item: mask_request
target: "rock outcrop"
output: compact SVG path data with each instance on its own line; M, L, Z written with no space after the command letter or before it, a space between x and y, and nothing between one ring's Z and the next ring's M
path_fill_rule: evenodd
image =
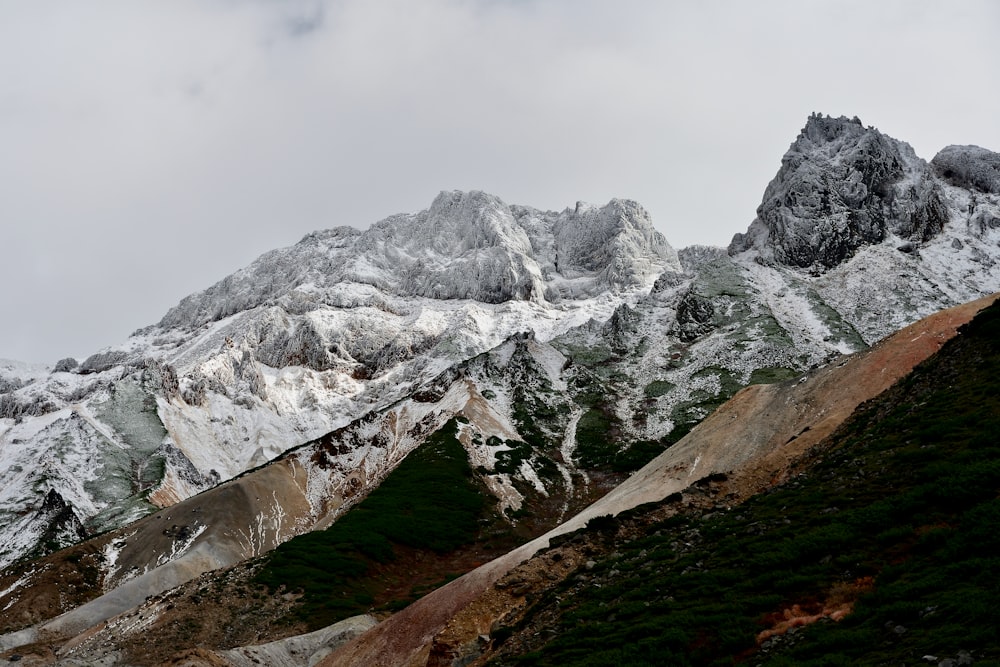
M858 119L824 117L814 113L784 156L777 175L767 188L755 219L745 234L736 234L730 246L731 254L756 249L762 261L822 271L838 265L853 256L861 246L880 243L891 235L916 243L926 241L939 233L947 220L947 211L941 190L929 166L915 155L909 144L890 138L873 128L865 128Z
M932 159L931 164L939 175L954 185L987 193L1000 194L1000 154L977 146L966 146L952 145L943 149Z

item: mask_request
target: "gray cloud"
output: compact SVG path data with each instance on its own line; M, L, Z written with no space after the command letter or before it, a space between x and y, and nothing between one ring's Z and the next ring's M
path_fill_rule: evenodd
M363 227L392 213L424 209L440 189L484 189L512 202L559 210L579 199L599 203L616 196L638 199L675 246L727 243L732 234L745 229L783 153L811 111L854 116L910 143L927 159L947 143L974 143L999 151L995 31L1000 13L994 2L711 2L545 0L297 1L242 0L78 3L67 1L4 4L0 9L0 282L0 356L50 362L65 355L82 356L124 339L133 329L154 322L184 295L207 286L272 247L289 245L313 229L345 224Z

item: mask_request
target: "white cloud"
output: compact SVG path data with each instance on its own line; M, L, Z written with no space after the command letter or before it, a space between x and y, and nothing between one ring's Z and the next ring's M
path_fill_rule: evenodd
M210 284L270 248L290 244L312 229L343 224L365 226L391 213L423 209L440 189L486 189L509 201L550 209L620 196L643 202L673 244L722 243L746 226L785 149L811 111L852 115L912 144L925 159L947 143L975 143L999 150L995 29L1000 12L992 2L687 2L546 0L299 1L239 0L0 4L0 219L2 223L0 356L49 360L119 342L134 328L153 322L182 296Z

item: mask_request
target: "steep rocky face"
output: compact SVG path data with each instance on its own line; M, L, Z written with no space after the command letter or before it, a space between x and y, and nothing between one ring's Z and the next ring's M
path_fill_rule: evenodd
M884 135L874 128L865 128L858 119L836 118L813 115L783 158L781 168L766 190L755 219L746 234L736 234L730 246L731 254L755 249L762 260L804 268L828 269L850 259L861 246L880 243L891 235L917 243L930 239L940 231L948 218L940 188L927 164L916 156L909 145Z
M642 280L658 264L666 270L680 270L677 255L662 236L654 230L649 214L638 204L627 200L615 199L602 208L579 202L573 210L568 209L555 216L526 207L513 207L512 211L520 226L529 232L535 258L547 283L546 298L555 301L573 297L577 293L592 293L603 286L624 287Z
M965 209L969 231L980 237L986 237L1000 233L1000 202L997 197L1000 193L1000 154L988 150L977 146L948 146L937 154L931 163L936 172L949 183L970 193Z

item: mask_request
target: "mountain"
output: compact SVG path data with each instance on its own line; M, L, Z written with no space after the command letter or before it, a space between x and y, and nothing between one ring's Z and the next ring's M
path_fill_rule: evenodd
M547 338L595 318L606 319L620 304L639 297L663 271L680 269L675 252L652 226L647 213L633 202L616 200L601 208L580 204L559 214L508 206L490 194L442 193L426 212L389 218L363 232L342 228L309 235L295 246L264 255L247 268L180 302L158 324L139 331L122 346L104 350L79 363L64 359L49 376L8 373L2 384L0 444L0 565L29 553L65 546L76 539L53 539L49 516L39 511L47 493L58 495L89 534L106 531L197 493L403 398L455 364L495 347L517 332L532 331Z
M677 443L631 477L628 481L555 530L429 594L321 662L325 666L363 664L412 664L429 653L427 664L470 663L483 649L480 634L488 637L501 628L520 629L525 612L540 603L544 591L572 583L571 577L595 569L586 563L599 553L595 545L560 550L571 531L614 532L619 524L611 518L646 511L660 520L694 509L726 513L750 497L796 475L800 459L826 446L829 438L861 404L884 393L897 379L907 377L915 365L933 355L982 309L996 301L994 296L936 314L904 329L869 349L796 379L777 384L751 386L738 394ZM688 555L677 543L649 538L642 543L647 549L663 543ZM604 551L606 561L622 557L611 549ZM566 607L566 601L547 599L543 603ZM706 558L711 555L711 544L700 545ZM629 535L635 542L646 534ZM551 641L559 635L544 633ZM587 592L600 600L600 592ZM995 321L997 306L990 313Z
M916 156L911 147L864 126L856 117L850 121L813 115L802 132L783 157L781 169L765 191L757 216L746 234L737 234L730 247L733 252L756 250L762 259L804 268L816 267L828 269L839 265L864 246L880 243L891 236L916 244L930 240L940 233L948 219L945 195L928 164Z
M789 150L750 227L726 249L696 247L674 252L637 203L615 199L603 208L580 204L557 213L506 204L485 193L441 193L427 211L390 217L363 232L346 228L316 232L185 299L155 324L81 362L62 360L51 369L0 364L0 564L0 647L11 649L45 638L67 663L166 660L187 642L223 649L281 639L374 608L385 614L444 580L511 551L555 529L654 459L732 445L693 439L701 422L748 385L759 386L736 397L767 394L760 384L799 380L930 314L1000 290L1000 207L995 154L975 147L948 147L928 165L908 146L854 120L813 115ZM468 493L435 494L419 481L439 474ZM801 444L822 431L813 416L792 435ZM328 576L330 554L343 553L343 578ZM885 377L897 377L911 362L889 358ZM731 453L711 455L736 467L750 465ZM782 443L766 441L760 457ZM327 604L336 585L343 600Z
M996 567L999 469L997 465L997 371L1000 360L1000 305L995 302L889 390L861 406L836 429L804 446L794 439L776 450L791 455L778 484L747 498L746 477L763 473L739 465L728 474L706 475L679 494L611 516L597 516L514 570L456 616L434 638L429 664L447 664L451 658L473 665L708 664L734 661L755 664L992 664L998 659L996 589L986 583ZM375 630L354 644L355 649L375 644ZM478 621L485 638L460 633ZM345 664L342 652L320 664ZM851 388L840 382L831 397Z

